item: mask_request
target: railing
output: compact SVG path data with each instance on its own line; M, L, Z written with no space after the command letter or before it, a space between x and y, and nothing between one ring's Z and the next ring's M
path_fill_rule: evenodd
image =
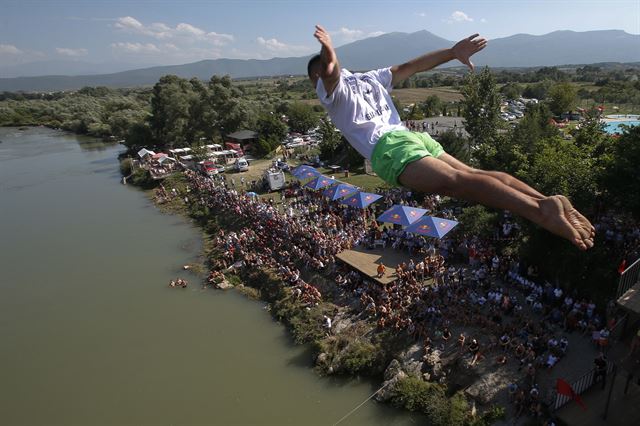
M595 367L584 374L576 380L570 383L571 387L577 395L580 395L587 391L590 388L595 385L593 382L596 371ZM553 401L552 409L557 410L565 405L573 399L569 396L556 393L555 401ZM614 370L614 362L607 362L607 376Z
M615 325L611 328L610 333L610 341L618 341L622 340L624 331L625 331L626 322L628 318L628 314L626 313L617 318Z
M620 277L618 286L616 299L618 299L639 281L640 275L640 259L638 259L630 266L623 271Z

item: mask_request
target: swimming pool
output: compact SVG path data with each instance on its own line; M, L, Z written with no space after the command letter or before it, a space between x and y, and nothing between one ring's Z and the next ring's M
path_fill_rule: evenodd
M636 119L626 119L628 120L612 121L605 122L604 130L609 134L622 133L623 130L622 125L631 126L635 126L640 125L640 120Z

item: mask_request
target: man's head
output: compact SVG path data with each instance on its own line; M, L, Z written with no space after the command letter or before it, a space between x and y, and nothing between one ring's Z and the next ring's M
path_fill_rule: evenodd
M322 63L321 62L321 58L319 54L316 54L309 60L307 70L308 68L308 76L310 80L313 85L314 89L317 85L318 80L320 77Z

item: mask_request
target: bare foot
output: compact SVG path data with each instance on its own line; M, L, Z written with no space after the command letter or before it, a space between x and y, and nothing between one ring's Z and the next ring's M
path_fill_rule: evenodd
M556 196L551 196L539 201L540 208L542 215L541 219L538 224L551 232L568 240L582 250L586 250L593 246L593 241L589 239L590 231L584 237L575 226L571 223L566 215L564 206L560 197Z
M589 239L593 240L595 236L595 229L588 219L585 217L578 211L574 208L568 198L562 195L558 195L563 205L565 215L572 225L577 229L581 236L585 239Z

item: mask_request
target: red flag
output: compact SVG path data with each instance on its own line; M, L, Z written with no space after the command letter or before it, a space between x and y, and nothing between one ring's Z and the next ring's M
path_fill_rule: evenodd
M557 380L556 387L557 393L563 395L568 396L576 401L580 406L584 410L586 410L586 406L578 394L576 394L571 385L562 379L558 378Z
M618 273L621 274L625 271L626 267L626 259L623 259L621 263L619 264L618 269Z

